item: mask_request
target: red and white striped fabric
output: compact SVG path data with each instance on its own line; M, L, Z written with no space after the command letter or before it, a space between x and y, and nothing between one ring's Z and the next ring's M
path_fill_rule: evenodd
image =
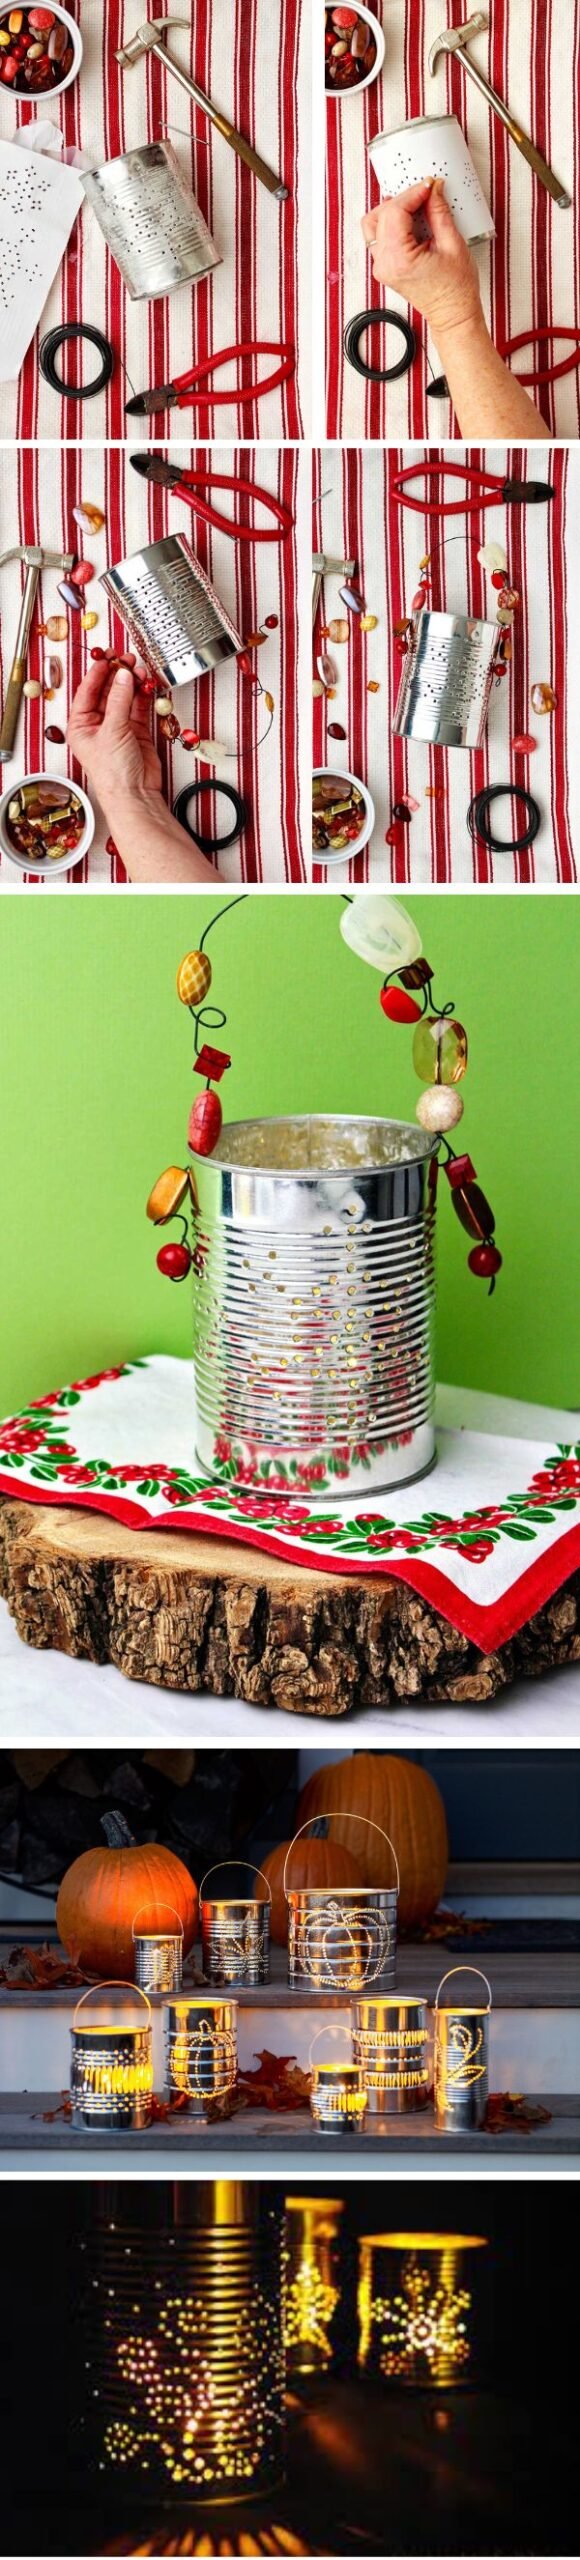
M580 0L492 0L489 32L474 43L474 59L555 169L574 201L569 211L552 202L460 66L442 59L434 77L428 71L429 50L442 28L462 25L469 13L463 0L368 0L385 33L386 47L383 75L360 96L329 103L327 113L327 432L332 438L439 437L455 432L448 404L427 400L428 355L435 375L442 369L420 317L416 321L420 352L410 372L394 383L370 386L359 379L343 354L345 324L361 310L387 304L406 314L407 304L374 281L358 218L379 200L379 186L368 159L368 145L376 135L425 114L454 112L461 123L495 221L496 239L475 251L486 314L498 346L529 327L580 325ZM580 371L576 371L535 397L552 432L565 439L580 435ZM562 345L517 355L513 363L521 371L569 353ZM377 332L367 340L367 361L394 363L401 346L391 338L387 355L376 348Z
M255 669L276 703L270 735L258 746L269 720L266 710L232 660L174 696L182 727L194 726L204 738L218 738L230 752L215 773L241 790L250 812L243 838L219 859L220 876L227 881L290 883L304 878L299 827L299 685L297 592L299 551L307 564L310 556L310 473L307 455L298 448L219 450L218 469L240 473L280 497L296 519L295 530L280 543L240 544L204 526L178 496L147 484L131 470L128 453L117 448L66 448L49 456L46 450L4 450L0 498L0 551L14 542L41 543L46 549L80 548L100 572L168 531L184 531L243 638L257 630L272 613L278 622L256 654ZM65 669L65 684L49 706L35 698L23 704L12 768L3 767L2 789L32 771L81 774L62 747L44 745L45 722L65 728L69 706L93 645L127 647L127 637L96 578L85 592L84 603L99 612L98 628L86 636L80 628L80 615L69 613L69 641L57 648ZM91 886L111 885L125 873L105 852L106 826L97 814L97 834L86 865L52 879L51 890L71 890L88 877ZM0 678L4 695L17 625L23 573L18 562L3 567ZM210 770L178 746L163 746L165 795L169 805L182 786ZM79 533L71 511L82 497L103 508L106 528L96 537ZM38 621L65 610L58 596L58 573L51 569L41 579ZM212 449L189 447L173 454L182 467L212 468ZM32 632L29 672L42 674L42 652L50 645ZM13 888L25 877L4 859L0 875L2 886ZM227 494L217 491L217 506L225 515L235 510ZM225 830L223 805L217 804L215 832ZM212 803L208 802L207 829L213 832Z
M351 616L349 644L331 649L338 671L338 692L329 710L322 699L314 702L314 762L355 772L371 791L377 815L372 843L349 872L353 882L412 884L568 885L580 871L580 743L577 672L580 656L580 591L577 532L580 515L580 453L535 444L524 450L453 448L448 457L508 476L549 480L556 495L548 505L492 505L474 516L434 519L398 505L392 486L398 469L427 459L427 447L408 446L402 451L329 448L314 457L315 488L323 494L314 510L314 541L330 556L355 558L368 612L378 616L378 629L365 635ZM431 553L430 601L434 609L470 613L495 621L495 593L476 556L481 545L494 540L507 548L509 583L522 597L513 625L513 655L507 676L493 686L484 748L476 752L436 748L392 737L392 724L402 665L392 640L393 625L407 614L419 582L419 560ZM467 831L467 809L475 792L511 779L529 789L541 809L541 828L531 849L517 854L487 852ZM409 790L420 804L395 848L384 843L394 807ZM549 681L557 694L557 708L551 716L536 716L530 708L531 686ZM507 801L498 804L495 833L518 833L523 811ZM327 623L341 610L336 579L324 588L318 620ZM537 749L531 758L514 757L511 740L523 731L536 735ZM346 744L327 738L328 719L347 728ZM348 878L346 867L314 875L337 886Z
M186 287L159 302L131 304L90 207L85 205L43 316L42 331L83 318L105 331L118 357L112 382L105 393L83 403L60 400L39 374L36 343L30 350L17 385L6 385L0 396L0 434L21 440L83 435L118 440L126 433L125 404L130 388L138 391L167 382L215 350L256 339L290 343L298 352L298 374L264 399L240 411L235 402L207 411L187 411L144 424L143 435L193 434L293 439L308 431L310 311L309 162L310 25L302 0L210 0L195 0L194 10L177 12L172 49L177 59L284 179L291 193L282 205L263 188L152 56L123 71L114 55L146 19L161 15L159 0L67 0L83 31L84 59L79 81L42 111L64 130L65 142L100 162L168 134L224 262L191 291ZM7 140L30 113L5 89L0 91L0 131ZM232 369L217 376L217 389L232 383ZM192 15L191 41L177 20ZM273 359L261 360L262 376L273 370Z

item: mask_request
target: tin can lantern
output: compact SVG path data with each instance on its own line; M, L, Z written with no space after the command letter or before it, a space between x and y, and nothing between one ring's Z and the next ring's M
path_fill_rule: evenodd
M195 284L223 262L191 190L183 176L174 149L168 141L159 141L135 148L83 174L84 191L96 217L112 257L121 274L131 300L151 299L164 296L183 284Z
M431 1468L435 1453L433 1410L434 1196L426 1177L438 1140L415 1127L390 1121L311 1116L226 1124L211 1158L195 1158L194 1353L199 1461L210 1472L220 1469L227 1448L229 1481L298 1493L301 1485L336 1492L338 1465L341 1493L379 1490L413 1480Z
M366 2091L368 2117L400 2115L428 2105L429 2086L427 2002L423 1997L380 1999L358 2000L353 2009L353 2053Z
M85 1991L76 2005L71 2033L71 2076L70 2083L73 2124L88 2127L101 2126L105 2131L141 2129L150 2121L153 2084L152 2033L150 2003L138 1985L132 1992L125 1983L111 1982ZM107 2015L79 2023L81 2011L97 1996ZM110 1993L118 1991L123 1995L123 2016L118 2021L111 2017ZM130 2006L136 1999L144 2003L137 2023L130 2020Z
M359 2242L359 2364L370 2375L398 2385L450 2390L473 2380L477 2332L480 2256L488 2244L481 2235L410 2232L367 2236Z
M120 2193L113 2216L92 2234L85 2249L86 2299L83 2305L83 2358L86 2393L86 2432L94 2462L119 2493L135 2500L136 2488L158 2503L233 2504L271 2490L284 2477L285 2441L282 2252L283 2204L266 2185L220 2180L189 2181L187 2186L149 2190L144 2215Z
M181 1989L184 1929L182 1921L173 1906L157 1903L156 1911L166 1911L168 1919L174 1923L170 1929L138 1927L146 1921L147 1906L142 1906L133 1917L132 1932L136 1984L147 1993L171 1993Z
M237 2072L237 2005L235 2001L195 1995L169 2004L166 2015L166 2092L169 2097L179 2096L187 2101L187 2113L205 2122L230 2116Z
M289 2196L286 2201L285 2256L285 2305L284 2324L288 2379L327 2373L331 2369L334 2358L333 2328L340 2299L340 2232L344 2203L342 2199L322 2197L314 2190L309 2196Z
M315 2062L313 2057L321 2036L334 2031L323 2028L313 2038L310 2049L309 2060L311 2074L310 2107L313 2122L318 2132L331 2137L344 2135L359 2129L366 2107L366 2093L362 2085L358 2066L348 2057Z
M412 616L409 646L404 662L392 728L395 736L450 748L479 749L484 741L494 673L502 655L505 634L501 625L423 608Z
M468 1964L449 1969L439 1984L435 2004L435 2117L438 2128L447 2132L469 2131L478 2128L484 2120L488 2100L489 2078L489 2019L492 2001L491 1989L487 1977L480 1968ZM485 1985L488 1996L487 2005L439 2006L440 1994L445 1984L459 1973L472 1975Z
M255 1986L269 1980L272 1894L268 1880L259 1868L251 1870L264 1884L266 1897L208 1898L203 1893L209 1877L219 1871L217 1866L206 1872L200 1887L200 1907L203 1975L214 1986ZM244 1861L223 1861L222 1866L244 1866Z
M241 651L242 641L183 532L164 537L106 570L100 581L140 656L144 657L164 688L175 689L220 665Z
M384 1887L361 1885L292 1888L287 1881L289 1860L296 1843L320 1817L314 1816L301 1827L289 1845L284 1866L283 1887L288 1906L288 1979L290 1987L351 1992L360 1990L371 1981L394 1982L396 1965L397 1904L400 1880L394 1845L380 1826L358 1815L341 1813L341 1820L376 1830L391 1851L396 1873L396 1885ZM328 1823L334 1818L331 1812L324 1817Z
M452 114L440 116L424 116L412 119L401 128L378 135L369 146L369 158L378 181L382 198L397 196L410 187L436 177L444 179L446 198L463 238L472 245L495 236L495 226L462 130L456 117Z

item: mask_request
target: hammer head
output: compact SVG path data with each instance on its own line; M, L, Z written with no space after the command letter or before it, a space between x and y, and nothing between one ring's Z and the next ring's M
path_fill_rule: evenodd
M32 545L19 545L12 548L0 556L0 566L12 560L20 560L30 569L42 570L46 568L56 568L66 573L70 572L75 564L76 553L69 554L49 551L41 547Z
M141 26L125 46L115 51L115 58L122 67L132 67L147 51L155 48L166 31L170 31L174 27L190 27L191 23L190 19L170 18L161 17L149 21Z
M429 55L429 72L434 75L442 54L460 54L465 51L473 39L488 28L489 18L487 11L477 11L461 28L444 30L431 47Z

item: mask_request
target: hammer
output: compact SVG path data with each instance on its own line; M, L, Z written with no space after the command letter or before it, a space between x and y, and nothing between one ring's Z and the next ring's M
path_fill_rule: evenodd
M26 656L35 604L41 572L45 568L56 568L68 574L74 566L76 554L53 553L34 546L17 546L0 556L0 567L12 560L22 560L27 567L14 656L6 694L0 732L0 762L10 761L13 751L25 677Z
M356 574L357 560L339 560L320 553L312 556L312 621L314 625L323 579L327 575L338 575L344 578L352 578Z
M431 75L435 74L441 55L447 53L460 61L466 73L473 81L493 112L500 120L537 177L560 207L570 208L572 199L548 165L539 148L522 130L511 114L508 108L495 92L471 59L467 51L470 41L489 27L489 17L487 11L476 12L461 28L444 30L431 47L429 55L429 68Z
M246 141L208 98L200 87L175 61L162 40L165 32L173 27L190 27L190 20L160 17L143 24L125 46L115 51L115 59L124 68L130 68L148 52L159 60L204 113L237 155L271 194L281 201L287 198L289 190L270 169L251 144Z

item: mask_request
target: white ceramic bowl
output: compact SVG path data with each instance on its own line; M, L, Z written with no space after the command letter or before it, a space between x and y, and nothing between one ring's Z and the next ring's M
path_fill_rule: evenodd
M359 837L343 850L320 853L313 852L313 863L322 864L326 867L344 866L357 858L372 836L375 824L375 807L369 791L360 778L342 769L336 771L328 766L313 770L313 781L320 778L331 779L340 784L357 789L365 803L365 816Z
M359 97L365 90L379 75L383 67L385 56L385 35L382 27L368 7L362 4L362 0L352 0L352 7L356 9L357 16L367 24L372 31L376 46L376 55L374 64L363 80L356 83L351 89L335 90L325 84L325 96L340 104ZM324 5L331 5L331 0L324 0Z
M51 9L54 17L64 24L73 47L73 62L68 72L44 91L36 91L23 84L12 83L6 94L21 99L30 99L37 114L50 100L63 93L78 78L83 58L83 40L78 26L65 8L60 5L60 0L47 0L47 4ZM0 5L0 28L6 26L15 0L8 0L8 5ZM26 5L33 5L35 0L26 0Z
M91 845L95 829L95 818L91 804L77 782L71 783L70 788L85 814L85 826L76 848L57 858L34 859L20 854L12 843L7 826L7 813L9 804L23 783L30 784L40 782L65 783L69 777L41 772L34 772L21 777L19 781L14 780L0 800L0 844L5 855L16 869L42 879L50 879L73 869L82 862Z

